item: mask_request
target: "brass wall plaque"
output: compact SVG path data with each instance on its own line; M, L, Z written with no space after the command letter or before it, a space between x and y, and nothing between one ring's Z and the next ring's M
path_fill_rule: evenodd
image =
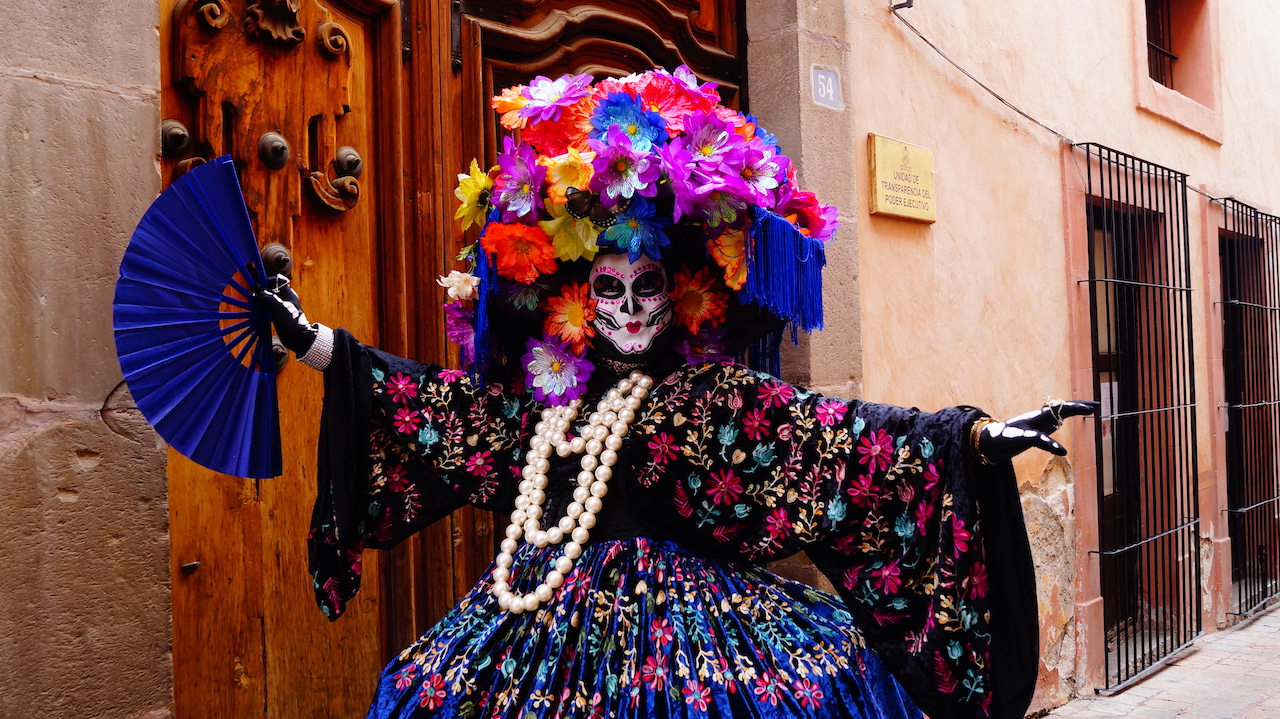
M869 132L868 140L870 164L870 213L930 223L937 221L934 167L934 154L932 150Z

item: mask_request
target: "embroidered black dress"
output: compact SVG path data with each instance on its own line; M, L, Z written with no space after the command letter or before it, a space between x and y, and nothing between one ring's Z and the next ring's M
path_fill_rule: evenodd
M1035 684L1038 647L1034 578L1011 467L980 467L964 453L967 427L981 412L963 407L933 413L817 395L737 365L706 364L679 368L657 382L630 426L593 539L551 602L520 616L500 611L490 592L492 568L449 615L386 668L369 717L787 716L892 718L919 716L918 706L932 717L1021 717ZM334 620L359 588L361 550L389 547L464 504L509 512L539 406L524 393L474 385L462 373L404 360L362 345L339 329L326 387L310 564L321 609ZM837 588L840 598L779 578L754 565L805 550ZM531 591L550 569L558 549L521 545L510 582L517 593ZM577 461L553 456L546 515L561 516L574 483Z

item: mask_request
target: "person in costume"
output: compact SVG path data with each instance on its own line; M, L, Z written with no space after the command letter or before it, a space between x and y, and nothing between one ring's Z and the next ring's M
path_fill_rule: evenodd
M443 277L449 336L460 347L464 371L398 358L308 319L283 277L262 292L282 343L326 377L310 564L319 605L332 621L359 589L362 549L389 547L465 504L511 515L497 557L473 589L443 620L386 666L368 717L852 717L872 719L1023 716L1039 666L1033 568L1009 458L1029 448L1066 453L1049 435L1068 417L1093 412L1092 402L1055 402L1003 423L970 406L929 412L819 395L775 378L782 333L820 328L823 253L838 224L835 210L798 188L788 159L754 119L722 106L714 89L683 68L592 82L589 76L542 77L493 98L509 137L496 167L460 175L461 221L482 226L479 242L466 251L472 270ZM839 597L775 576L759 565L803 550L831 580Z

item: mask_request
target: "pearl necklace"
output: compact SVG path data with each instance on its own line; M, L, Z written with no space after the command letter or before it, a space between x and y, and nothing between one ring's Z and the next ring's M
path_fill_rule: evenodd
M595 526L622 443L637 410L653 385L653 379L637 370L621 381L601 399L580 436L568 441L566 433L583 403L577 398L566 406L546 407L531 439L514 510L497 558L491 590L501 608L515 614L536 610L543 603L549 601L571 571L589 537L589 530ZM549 457L553 448L560 457L583 453L572 504L568 506L566 516L544 531L541 522L548 483ZM508 582L519 540L523 537L538 548L561 544L569 537L551 571L533 592L521 596L513 592Z

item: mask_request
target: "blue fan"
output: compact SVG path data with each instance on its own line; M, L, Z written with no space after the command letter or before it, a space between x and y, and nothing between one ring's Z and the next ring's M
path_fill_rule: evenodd
M114 329L118 358L132 395L145 417L172 447L199 464L218 472L248 478L278 477L282 468L277 399L269 311L253 301L253 289L267 284L264 269L232 159L227 155L189 170L157 198L140 221L122 259L114 302Z

